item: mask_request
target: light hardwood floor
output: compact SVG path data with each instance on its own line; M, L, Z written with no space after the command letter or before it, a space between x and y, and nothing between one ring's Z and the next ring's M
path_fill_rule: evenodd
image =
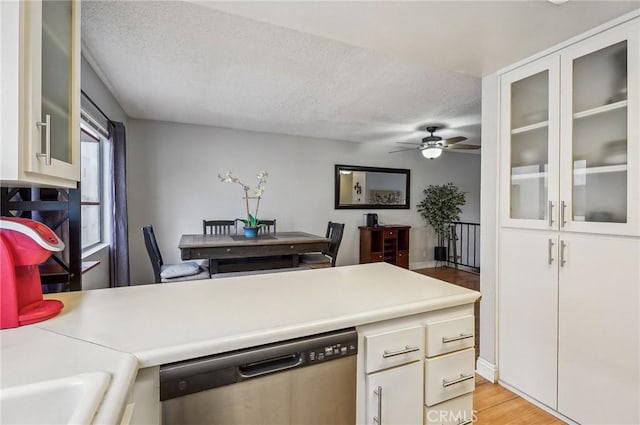
M474 411L476 420L473 425L550 425L563 424L565 423L501 386L490 382L476 374L476 389L474 395ZM439 267L416 270L416 272L467 288L480 291L480 278L478 274L447 267ZM479 302L475 305L476 325L476 356L478 355L479 345Z
M474 396L475 425L514 425L518 424L535 425L549 425L564 424L564 422L558 419L501 386L497 384L493 384L480 376L476 375L476 388Z

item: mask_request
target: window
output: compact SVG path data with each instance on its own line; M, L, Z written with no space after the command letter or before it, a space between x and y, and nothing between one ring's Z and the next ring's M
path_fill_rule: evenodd
M96 126L83 112L81 127L81 208L81 240L83 252L106 241L105 218L105 203L104 166L108 144L105 130Z

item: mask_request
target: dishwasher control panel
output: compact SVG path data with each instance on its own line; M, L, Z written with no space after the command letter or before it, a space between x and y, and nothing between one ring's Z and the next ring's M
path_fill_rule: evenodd
M315 363L333 359L345 356L357 354L357 341L347 341L326 346L307 351L307 358L309 363Z

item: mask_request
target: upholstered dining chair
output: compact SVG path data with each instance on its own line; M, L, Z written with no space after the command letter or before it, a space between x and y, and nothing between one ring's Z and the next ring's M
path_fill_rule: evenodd
M207 279L210 278L209 268L194 262L184 262L176 264L164 264L155 236L152 225L145 225L142 229L146 248L151 262L156 283L161 283Z
M338 252L344 232L344 223L336 223L329 221L328 223L325 237L331 239L331 240L326 251L321 253L312 253L300 255L299 262L303 264L308 265L312 268L335 267Z
M233 232L237 232L236 225L236 220L203 220L203 234L213 234L215 235L232 234L232 228Z

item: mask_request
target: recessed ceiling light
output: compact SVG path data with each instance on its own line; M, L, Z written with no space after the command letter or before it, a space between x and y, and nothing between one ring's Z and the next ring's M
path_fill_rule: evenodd
M556 5L560 5L565 3L569 1L570 0L547 0L547 1Z

